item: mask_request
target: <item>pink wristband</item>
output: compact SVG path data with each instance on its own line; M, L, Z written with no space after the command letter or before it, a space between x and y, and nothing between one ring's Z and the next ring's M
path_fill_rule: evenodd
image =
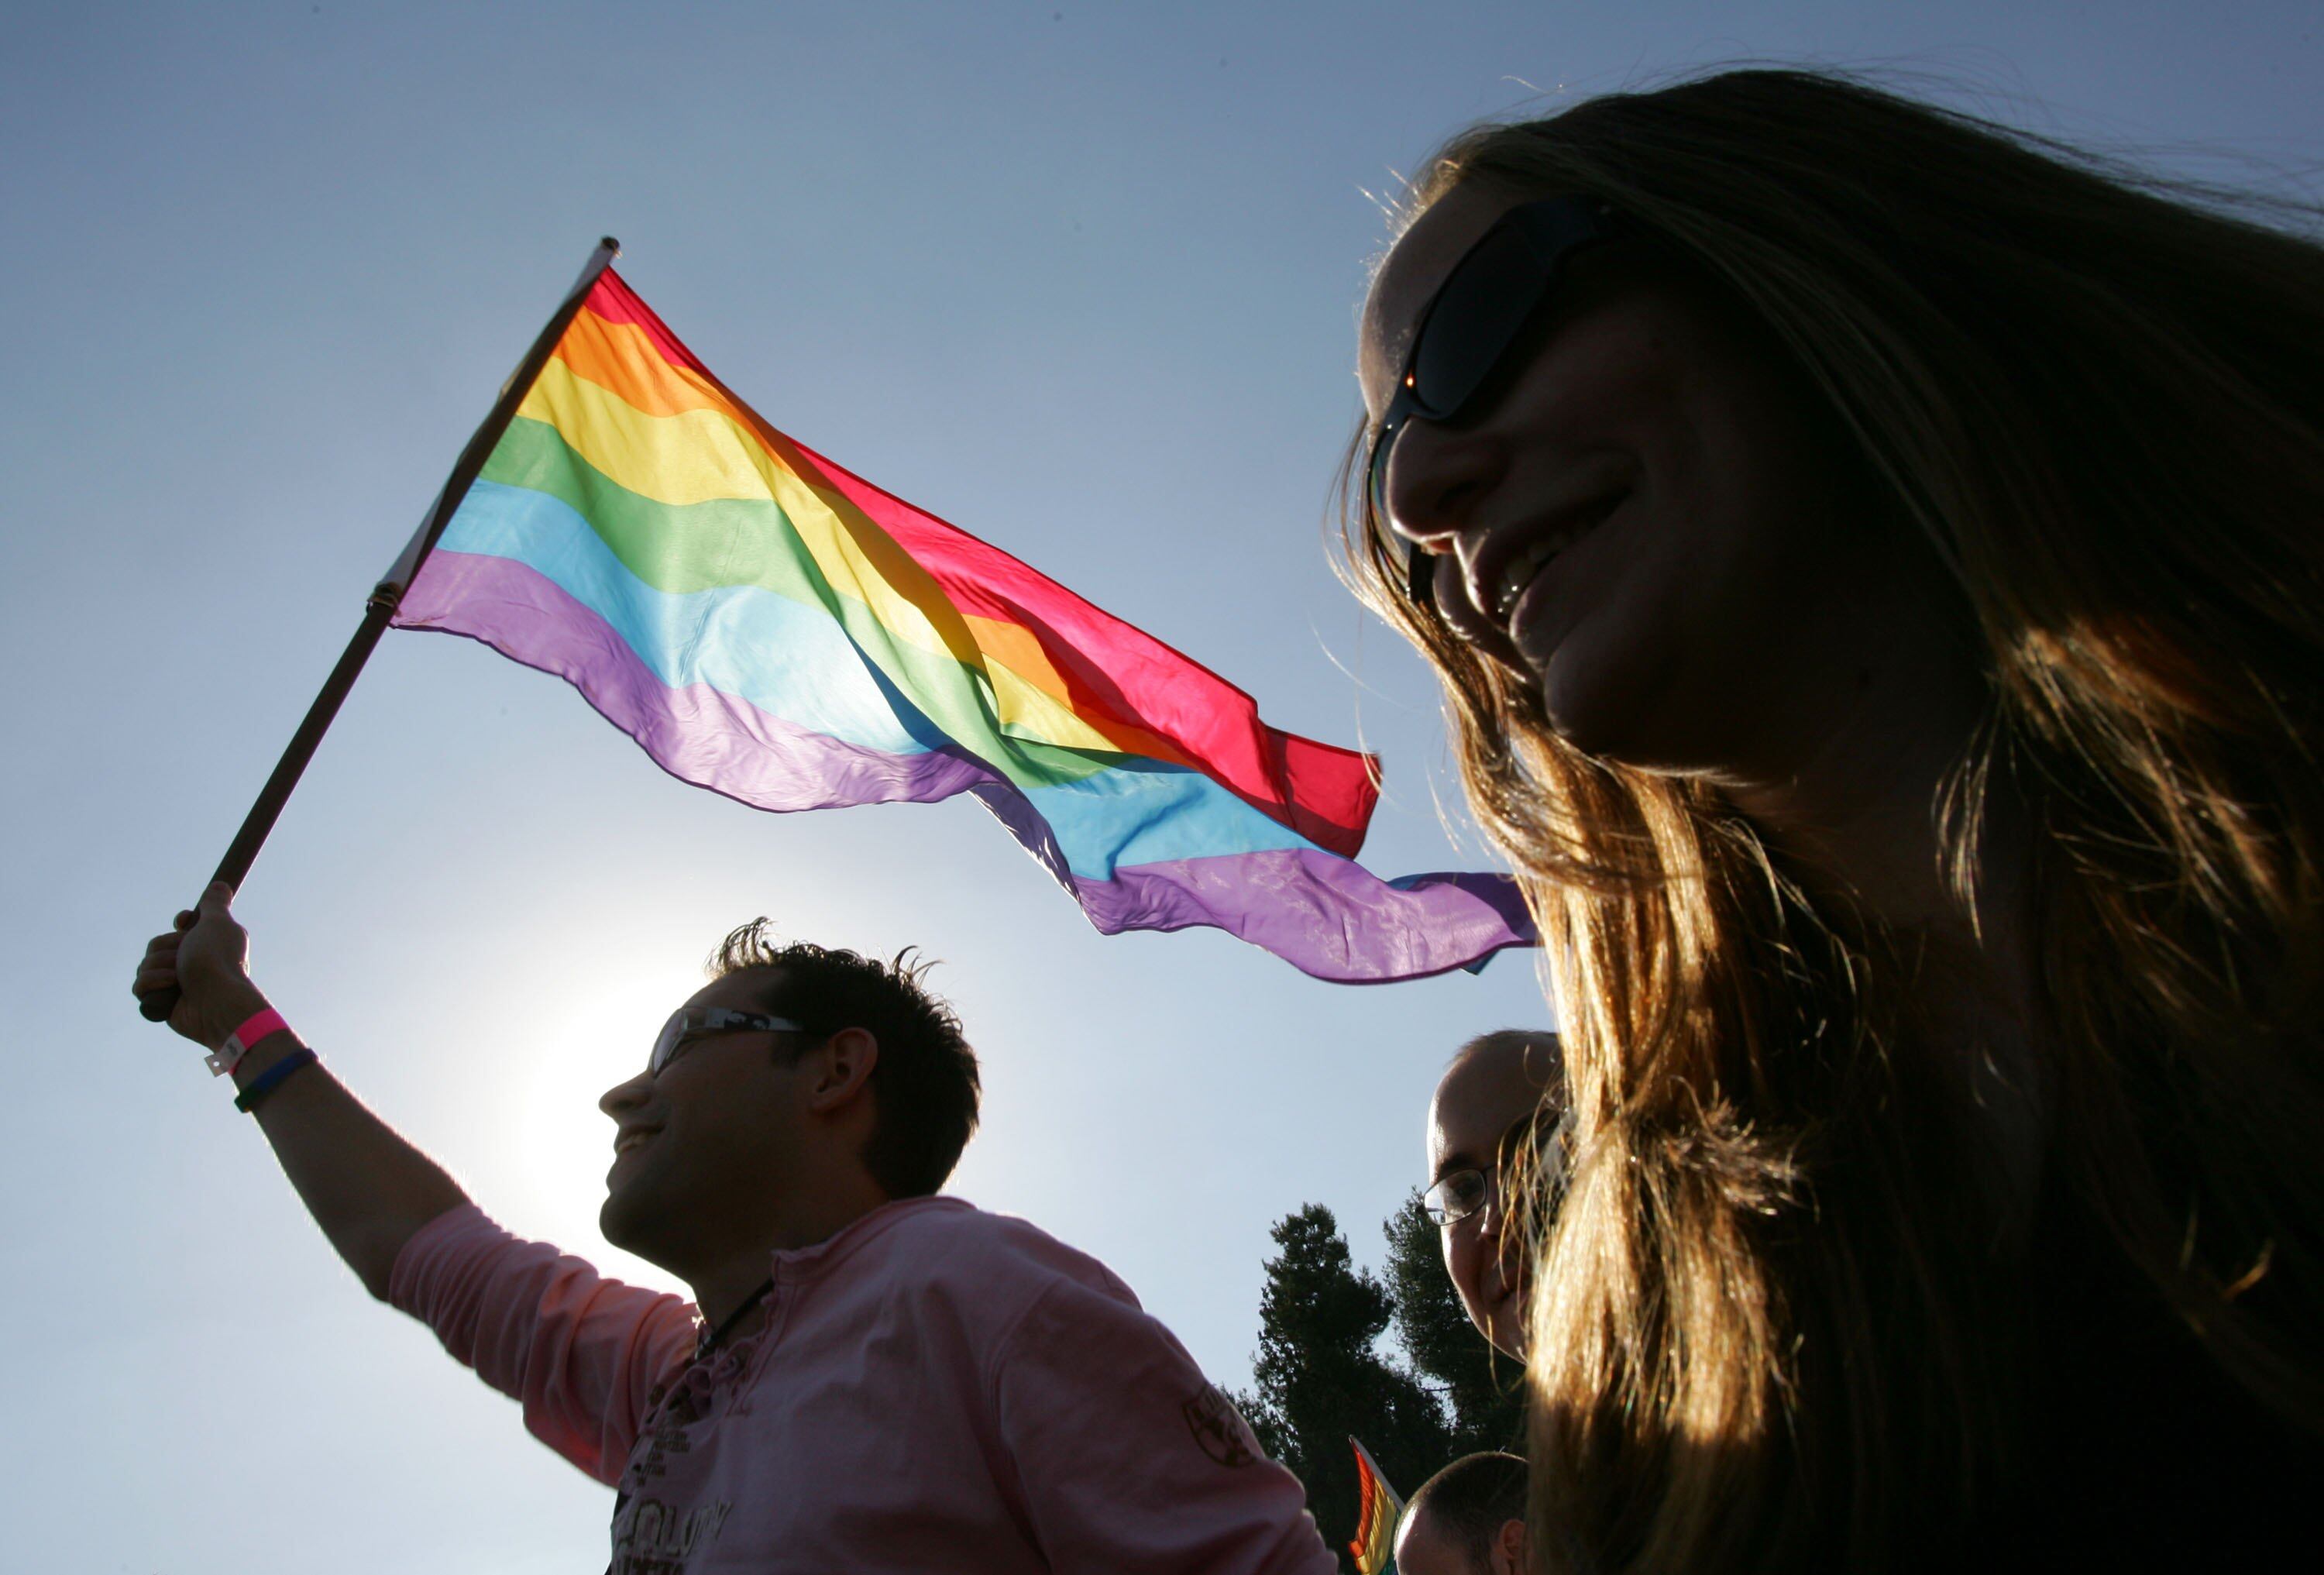
M214 1076L228 1074L249 1050L264 1038L277 1032L287 1031L288 1025L278 1010L270 1006L250 1017L226 1038L217 1050L208 1055L205 1059Z

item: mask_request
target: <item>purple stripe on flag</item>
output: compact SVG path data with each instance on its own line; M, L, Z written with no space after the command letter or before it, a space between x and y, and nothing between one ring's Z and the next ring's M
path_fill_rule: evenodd
M458 561L457 586L447 606L430 602L429 586L452 585L451 575L420 576L397 615L398 625L466 635L527 666L563 677L672 775L765 810L793 811L881 802L938 800L997 779L983 764L947 751L897 753L840 741L791 723L708 685L666 686L604 618L536 570L512 558L438 551L435 558Z
M1259 851L1118 867L1111 881L1072 875L1040 815L1014 786L996 780L973 788L974 794L1075 898L1101 933L1213 926L1269 950L1313 976L1335 982L1387 982L1478 967L1501 948L1536 944L1536 929L1513 880L1491 873L1430 873L1387 882L1355 862L1315 847Z
M1489 873L1425 874L1392 883L1321 849L1292 849L1213 856L1120 868L1111 882L1074 879L1081 903L1101 932L1213 926L1276 953L1314 977L1339 982L1385 982L1476 967L1500 948L1535 944L1536 928L1513 880Z

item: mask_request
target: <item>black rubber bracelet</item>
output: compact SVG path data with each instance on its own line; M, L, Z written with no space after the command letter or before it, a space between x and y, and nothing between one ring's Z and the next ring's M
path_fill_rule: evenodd
M251 1082L235 1100L235 1108L246 1113L254 1113L257 1105L278 1086L300 1069L316 1063L318 1057L313 1048L302 1047L272 1065Z

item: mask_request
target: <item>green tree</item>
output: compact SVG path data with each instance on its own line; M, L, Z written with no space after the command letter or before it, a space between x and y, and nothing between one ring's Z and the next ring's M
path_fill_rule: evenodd
M1444 1268L1438 1228L1428 1217L1417 1189L1382 1226L1388 1248L1385 1281L1393 1303L1397 1340L1408 1365L1443 1400L1452 1429L1451 1458L1481 1450L1524 1450L1524 1390L1522 1365L1497 1354L1470 1322ZM1399 1491L1413 1487L1398 1478Z
M1278 1221L1271 1234L1279 1250L1268 1261L1254 1394L1236 1397L1264 1447L1301 1479L1318 1525L1351 1570L1344 1548L1356 1525L1358 1488L1349 1437L1360 1437L1398 1490L1407 1491L1452 1456L1452 1434L1437 1397L1410 1373L1388 1361L1378 1348L1396 1312L1390 1291L1379 1276L1356 1269L1331 1210L1313 1203Z

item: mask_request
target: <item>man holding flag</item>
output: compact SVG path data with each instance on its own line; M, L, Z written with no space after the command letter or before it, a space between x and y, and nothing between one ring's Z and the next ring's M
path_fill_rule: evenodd
M1320 1571L1332 1567L1291 1477L1261 1456L1241 1418L1106 1268L1030 1228L935 1195L975 1124L976 1065L949 1013L907 968L735 932L706 987L670 1019L643 1072L601 1101L619 1127L604 1232L693 1285L699 1314L493 1227L447 1177L322 1072L250 982L229 902L376 642L389 627L461 634L568 682L674 777L770 812L973 796L1104 932L1217 926L1325 981L1378 983L1470 967L1534 935L1516 887L1503 876L1444 871L1384 880L1355 862L1378 793L1372 760L1268 726L1248 693L997 548L887 493L772 428L717 380L614 271L608 237L529 351L400 557L222 860L199 907L152 943L135 983L143 1013L213 1048L326 1234L374 1294L429 1322L457 1357L525 1405L528 1426L583 1469L620 1488L613 1569L622 1575L696 1569Z
M1323 1575L1333 1568L1291 1474L1265 1458L1232 1406L1110 1270L1030 1226L936 1194L977 1122L978 1068L956 1019L908 964L766 939L762 921L733 933L712 961L712 980L670 1018L641 1071L600 1101L617 1129L602 1224L607 1238L687 1281L695 1305L602 1277L585 1262L494 1227L444 1170L393 1132L317 1064L248 976L245 938L221 883L148 946L133 987L142 998L175 990L170 1026L209 1049L212 1070L231 1076L319 1227L372 1294L429 1322L450 1352L521 1403L530 1431L598 1480L617 1487L611 1575L678 1575L687 1570L1108 1571Z

